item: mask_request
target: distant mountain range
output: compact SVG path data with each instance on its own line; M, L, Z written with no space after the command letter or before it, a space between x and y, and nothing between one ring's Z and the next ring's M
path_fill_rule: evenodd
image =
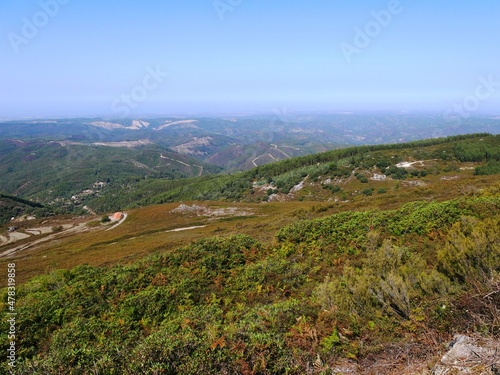
M427 138L472 133L500 134L500 119L483 117L470 118L458 123L446 123L439 115L425 114L274 114L276 115L184 118L121 119L87 118L43 120L4 121L0 123L0 193L33 200L57 212L85 212L87 205L98 212L147 203L154 197L155 202L187 197L203 199L237 199L242 191L249 191L248 178L241 179L227 176L210 180L211 176L256 168L272 163L341 148L371 144L395 144ZM301 170L275 180L274 190L286 191L302 180ZM188 188L188 192L179 194L174 191ZM5 218L15 212L10 209Z
M98 146L133 148L156 145L166 151L183 155L205 163L215 165L227 171L244 170L283 159L354 145L396 143L461 134L485 132L495 134L500 133L500 119L496 117L478 117L446 122L440 114L382 114L378 113L292 114L284 112L267 115L236 115L218 118L210 117L174 117L131 119L80 118L70 119L8 121L0 122L0 140L13 139L28 140L67 141Z

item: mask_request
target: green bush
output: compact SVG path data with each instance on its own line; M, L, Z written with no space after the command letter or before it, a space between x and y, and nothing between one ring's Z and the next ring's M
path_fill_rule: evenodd
M440 269L452 278L457 279L464 282L470 279L477 279L485 281L489 280L500 271L500 242L499 238L500 228L500 218L496 217L486 219L482 221L472 217L463 217L460 221L454 224L447 236L445 245L438 253L438 258Z
M345 268L341 276L334 278L328 277L315 289L314 296L323 309L336 308L340 315L354 315L367 322L379 315L378 311L382 311L384 315L398 319L408 320L421 301L427 296L439 296L447 292L449 283L444 276L433 270L429 270L424 260L417 254L409 251L409 249L394 246L388 240L376 250L368 253L360 268L350 266Z
M371 196L373 194L374 188L366 188L364 189L363 189L362 193L367 196Z
M492 175L499 174L500 172L500 161L492 161L485 164L487 165L476 167L475 170L475 175Z

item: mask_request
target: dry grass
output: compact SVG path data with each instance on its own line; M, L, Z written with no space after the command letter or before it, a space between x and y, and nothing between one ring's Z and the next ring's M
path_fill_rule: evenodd
M87 226L88 232L67 234L64 230L51 240L28 249L0 259L0 268L4 269L7 263L16 262L18 270L18 282L22 283L36 275L48 273L56 269L71 268L80 264L89 264L95 266L112 265L118 263L128 263L153 253L171 251L194 240L206 237L242 233L250 235L264 243L272 241L276 231L286 225L304 218L312 218L352 210L395 209L408 202L418 200L443 201L470 194L472 185L474 193L494 185L497 176L488 176L480 177L472 176L472 171L461 171L458 179L451 181L440 180L443 174L426 177L427 186L421 187L402 186L400 181L389 180L384 182L372 181L368 184L363 184L355 179L343 188L348 194L348 202L332 201L339 194L334 195L318 186L310 186L296 195L304 201L265 203L206 202L185 202L183 204L205 206L211 210L234 208L235 212L228 216L199 216L195 213L183 213L171 212L181 204L175 203L147 207L130 211L127 220L117 228L107 231L101 225L97 225L95 217L79 218L57 218L43 221L43 225L52 226L72 222L76 224L86 220L95 222ZM0 252L43 237L42 235L24 240L14 245L2 246ZM376 189L372 196L365 196L358 191L370 185ZM176 232L168 232L172 229L203 225L205 227ZM238 215L238 210L252 211L252 215ZM387 188L387 194L377 194L377 188ZM40 221L30 225L41 225Z
M106 226L87 226L88 232L68 234L62 232L53 239L16 253L6 258L0 259L0 267L5 267L7 263L16 262L18 271L17 282L21 283L39 274L44 274L56 269L70 268L80 264L89 264L95 266L110 265L118 263L128 263L153 253L173 250L201 238L219 235L228 235L238 233L246 233L264 242L269 242L280 227L299 219L291 214L298 209L311 210L312 202L299 202L287 205L275 204L252 204L213 202L188 202L192 204L209 207L214 210L231 207L251 210L254 214L250 216L238 216L237 211L232 213L236 216L209 217L195 214L182 214L171 212L179 203L160 205L130 211L127 219L121 226L106 232ZM205 226L201 228L172 232L173 229L191 227L193 226ZM10 247L6 246L2 247L2 252L16 246L29 243L25 241ZM31 237L31 241L42 238L43 236ZM91 222L96 218L89 218Z

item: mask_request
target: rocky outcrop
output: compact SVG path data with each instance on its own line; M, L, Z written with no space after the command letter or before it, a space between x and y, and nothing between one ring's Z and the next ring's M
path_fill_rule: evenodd
M432 375L459 374L469 374L500 375L500 341L473 338L462 335L457 335L449 345L449 351L442 357L440 361L433 369Z

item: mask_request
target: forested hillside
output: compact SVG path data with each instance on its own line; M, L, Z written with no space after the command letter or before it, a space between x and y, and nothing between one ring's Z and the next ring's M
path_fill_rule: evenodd
M0 141L0 191L17 196L31 199L50 208L56 212L82 212L83 201L98 197L107 189L112 188L116 191L129 184L146 179L180 179L188 177L205 175L219 172L220 168L207 165L191 158L170 152L148 143L130 142L103 145L97 144L86 145L74 142L64 141L59 142L35 141L26 142L17 140L15 141Z
M425 184L429 181L438 180L445 175L460 173L460 163L471 162L466 168L473 168L476 175L489 175L499 173L500 147L500 137L486 134L474 134L459 136L388 145L361 146L330 151L291 159L258 167L248 171L228 175L179 180L144 180L128 185L128 195L119 195L111 190L103 196L88 203L95 208L106 210L185 200L239 200L253 202L268 200L270 196L281 196L288 195L292 189L304 181L312 184L310 189L300 189L286 199L302 199L325 200L336 198L345 200L367 189L373 193L378 185L383 189L392 188L400 181L420 181ZM368 179L381 175L386 184L381 185ZM418 162L408 167L397 167L399 162ZM351 176L355 177L361 184L353 184Z
M169 153L155 146L134 144L134 148L94 146L51 142L2 142L0 171L6 176L0 184L4 192L39 202L55 213L85 213L84 206L98 213L154 204L184 200L219 200L256 202L272 199L290 200L303 199L323 200L336 199L347 200L360 193L368 194L393 188L399 182L414 184L426 184L450 175L455 175L465 168L473 168L476 175L491 175L500 172L499 161L500 137L486 134L467 135L388 145L358 146L295 158L265 165L247 171L222 175L217 167L204 165L178 154ZM375 182L375 178L386 183ZM411 163L404 167L404 162Z
M366 182L378 175L387 180L426 180L441 173L460 170L459 164L472 163L477 175L495 175L500 169L498 151L500 147L499 137L483 133L395 144L351 147L288 159L259 166L246 171L221 175L222 168L202 162L198 151L186 152L191 146L163 147L147 139L127 141L120 132L131 132L118 123L113 125L118 127L118 133L107 142L88 142L89 134L82 141L0 140L0 172L3 177L0 182L0 190L8 194L40 203L53 213L68 213L103 212L181 200L223 200L260 201L270 199L309 199L313 196L328 200L331 196L312 187L306 195L300 186L315 183L337 194L337 198L347 199L355 191L374 191L379 188L387 189L390 185L378 187ZM191 119L167 123L169 131L192 124ZM135 121L135 132L152 131L141 122ZM352 174L365 185L360 188L348 183ZM43 130L50 133L60 131L61 125L54 124ZM418 162L405 167L397 165L402 162ZM277 154L267 161L278 159ZM212 128L218 128L211 119ZM110 130L100 129L107 134ZM260 144L253 144L259 150ZM241 157L250 158L251 154Z
M459 123L444 120L441 113L399 113L377 112L355 113L292 113L283 108L275 110L270 114L235 114L222 117L206 116L189 117L121 118L85 118L12 120L0 121L0 140L42 141L67 141L85 144L147 141L163 149L197 159L198 163L216 165L228 172L250 169L277 161L344 147L371 144L403 143L423 139L484 132L500 134L500 119L493 116L476 116L464 119Z
M43 216L51 212L46 209L40 204L36 203L17 197L11 195L5 194L0 193L0 224L10 221L14 217L18 217L22 215L28 215L26 214Z

